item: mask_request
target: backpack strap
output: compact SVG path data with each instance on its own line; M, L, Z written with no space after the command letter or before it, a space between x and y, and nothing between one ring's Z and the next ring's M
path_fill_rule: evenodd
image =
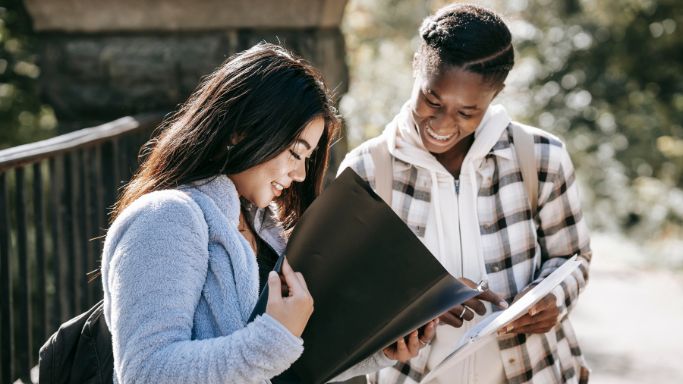
M368 142L368 149L374 163L375 175L375 186L377 194L391 207L392 199L393 169L393 158L388 150L387 143L384 135L380 135L380 136Z
M531 209L532 217L536 216L538 205L538 170L536 164L534 141L534 134L523 125L515 123L511 123L515 151L519 162L524 185L528 196Z
M87 311L62 324L56 332L52 334L39 351L39 371L40 383L50 384L57 383L101 383L112 382L113 372L112 338L103 313L103 300L101 300Z

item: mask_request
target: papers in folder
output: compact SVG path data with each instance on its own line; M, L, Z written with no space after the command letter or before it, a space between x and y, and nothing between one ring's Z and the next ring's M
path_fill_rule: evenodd
M434 376L436 372L454 365L470 354L475 352L484 344L483 340L494 336L495 333L504 326L527 313L532 307L547 295L567 277L578 269L581 263L576 255L564 262L559 268L558 268L545 278L537 285L504 311L495 312L485 317L465 334L455 346L454 351L449 355L431 371L429 375L424 378L425 383L430 376Z

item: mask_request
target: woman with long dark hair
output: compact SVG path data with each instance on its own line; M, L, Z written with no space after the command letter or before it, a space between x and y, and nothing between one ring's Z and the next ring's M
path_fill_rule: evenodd
M591 253L588 230L583 219L573 165L563 142L549 133L511 121L504 108L494 103L515 61L510 31L500 17L490 10L475 5L453 4L444 7L425 19L419 31L420 44L413 61L414 81L412 93L397 116L387 125L382 135L353 149L339 168L351 167L376 186L388 178L392 207L450 273L470 285L475 281L486 280L491 291L506 301L487 300L503 308L523 295L575 254L581 262L581 271L571 275L525 314L501 329L499 335L481 342L479 350L454 364L439 366L466 331L480 321L485 313L497 309L479 298L453 308L441 316L434 341L406 364L399 364L381 371L372 381L382 383L581 383L587 381L588 371L568 316L587 280ZM522 141L515 141L516 128L522 128L529 143L529 151L521 153ZM527 190L526 171L537 176L537 184ZM380 173L380 161L388 165L389 172ZM530 159L525 168L521 158Z
M283 264L283 282L275 272L268 273L282 246L282 234L291 229L321 189L330 144L340 124L320 75L309 65L277 45L261 44L232 57L205 79L188 101L164 124L158 137L150 141L143 152L145 159L116 204L103 250L102 267L105 319L112 333L114 361L114 383L262 383L286 370L301 354L304 347L300 337L313 310L313 301L302 275ZM373 371L393 362L380 352L349 371L348 376ZM270 292L265 314L246 323L266 280Z

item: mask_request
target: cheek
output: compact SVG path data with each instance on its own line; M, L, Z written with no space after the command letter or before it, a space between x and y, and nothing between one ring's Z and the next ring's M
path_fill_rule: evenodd
M425 102L421 94L417 89L416 86L411 96L411 101L413 112L416 116L422 117L431 115L432 109Z
M483 118L484 117L480 117L476 119L462 120L461 122L461 126L467 133L471 133L474 132L481 122Z
M265 176L272 180L268 181L271 181L277 179L284 175L286 175L289 171L291 161L290 160L290 156L287 152L287 154L282 154L268 162L269 163L264 164L264 172Z
M433 117L435 113L434 109L422 101L417 99L413 106L413 112L417 119L418 120L422 120Z

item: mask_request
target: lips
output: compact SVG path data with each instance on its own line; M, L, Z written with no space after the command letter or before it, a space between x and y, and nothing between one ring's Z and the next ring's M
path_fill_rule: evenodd
M442 143L446 142L455 136L457 132L454 132L450 134L446 135L441 135L437 133L437 132L433 130L430 124L426 124L425 126L425 130L429 138L434 140L434 141Z
M274 181L270 183L275 196L278 197L281 195L283 190L287 188L283 185L277 182Z

